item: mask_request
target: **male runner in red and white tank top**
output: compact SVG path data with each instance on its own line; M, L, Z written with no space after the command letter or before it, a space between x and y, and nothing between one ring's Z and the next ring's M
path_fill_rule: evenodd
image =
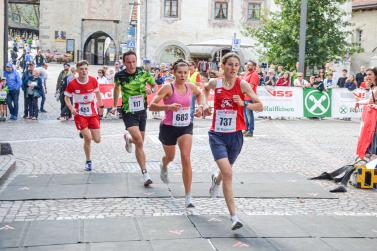
M103 109L103 105L97 82L95 78L88 75L88 61L81 61L77 63L77 69L79 73L78 78L72 80L68 85L64 93L65 95L65 102L68 108L74 117L76 127L80 132L80 137L83 137L84 141L84 150L86 158L85 169L87 171L91 171L93 167L91 159L91 139L96 143L100 143L101 138L100 131L100 120L97 109L97 101L100 109ZM70 98L73 97L74 107L72 106Z

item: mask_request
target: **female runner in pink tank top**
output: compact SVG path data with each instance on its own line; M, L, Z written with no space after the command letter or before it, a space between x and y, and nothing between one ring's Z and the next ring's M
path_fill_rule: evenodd
M220 172L212 175L212 184L209 191L211 197L216 197L221 183L223 181L223 192L225 199L231 218L232 223L231 228L233 230L239 229L243 226L236 213L236 209L234 201L232 183L232 167L242 149L243 141L243 137L242 130L246 129L244 114L244 94L252 99L252 103L247 104L246 108L255 111L262 111L263 107L262 103L246 81L241 79L237 76L240 66L240 59L238 55L234 53L227 53L221 60L221 67L224 72L224 77L217 79L211 79L205 87L204 92L205 115L210 114L210 110L207 102L210 89L215 90L214 103L214 112L212 125L209 133L209 141L212 153Z
M167 166L170 162L174 160L176 144L178 144L181 154L181 158L183 173L182 173L185 190L185 204L186 208L190 208L194 207L191 195L192 171L190 155L191 155L193 127L190 109L192 100L192 95L195 95L197 101L200 105L195 114L198 118L202 115L201 92L195 85L188 82L188 74L189 68L188 63L180 59L174 63L174 70L175 82L171 84L165 84L158 92L154 98L150 106L150 111L165 111L165 116L160 125L159 139L163 145L165 154L160 165L160 178L165 183L169 183ZM163 99L163 105L158 104Z

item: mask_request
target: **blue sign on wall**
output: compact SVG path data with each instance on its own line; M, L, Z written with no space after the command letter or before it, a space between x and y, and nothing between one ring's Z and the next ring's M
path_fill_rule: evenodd
M136 34L136 27L132 26L131 25L128 29L128 35L133 36L137 35Z
M135 48L135 44L136 44L135 40L128 40L127 43L127 47L130 48Z

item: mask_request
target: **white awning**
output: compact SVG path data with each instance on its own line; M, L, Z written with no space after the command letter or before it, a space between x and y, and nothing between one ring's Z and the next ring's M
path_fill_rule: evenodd
M209 40L201 42L189 44L187 46L195 46L214 47L221 47L219 48L226 47L231 47L232 43L232 40L230 39L212 39L214 40ZM241 38L241 45L239 45L243 48L246 48L255 47L254 43L250 39L246 39L249 41L243 41Z
M209 46L194 46L188 45L187 48L189 49L191 57L193 56L196 57L207 58L211 58L214 52L213 53L213 48L212 48Z

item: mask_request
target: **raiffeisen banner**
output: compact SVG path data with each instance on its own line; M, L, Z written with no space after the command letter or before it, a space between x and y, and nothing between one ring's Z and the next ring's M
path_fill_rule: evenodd
M278 116L289 117L303 117L303 107L302 103L303 97L303 89L299 87L280 87L264 86L260 86L257 90L257 94L263 103L264 108L263 112L257 113L256 112L255 116L269 116L274 117Z
M366 90L362 89L355 89L354 91L350 91L345 88L334 88L332 91L332 117L337 118L360 118L363 110L363 106L355 107L356 101L363 100L367 99L367 94Z

